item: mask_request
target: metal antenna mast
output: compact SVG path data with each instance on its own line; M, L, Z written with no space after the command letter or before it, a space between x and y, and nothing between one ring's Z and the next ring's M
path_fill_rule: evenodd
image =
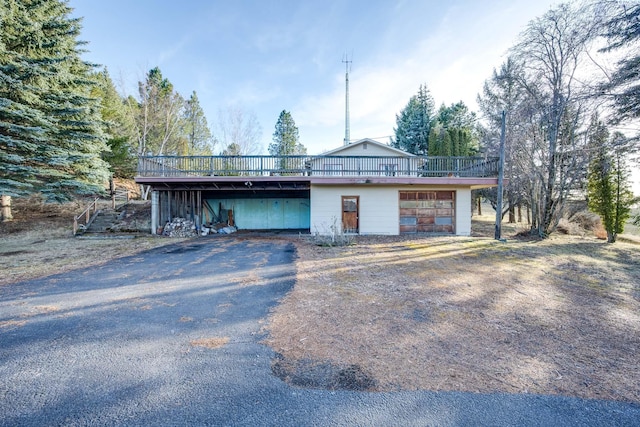
M349 101L349 76L350 64L352 61L348 60L348 56L346 55L342 62L346 64L346 68L345 79L346 83L345 104L345 131L344 146L349 145L350 141L350 124Z

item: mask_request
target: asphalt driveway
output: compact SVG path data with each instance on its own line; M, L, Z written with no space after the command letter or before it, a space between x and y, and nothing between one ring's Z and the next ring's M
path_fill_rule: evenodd
M260 343L269 309L295 284L294 245L280 241L258 241L217 236L163 247L104 265L0 287L0 426L93 425L219 425L223 426L470 425L640 425L640 406L626 403L528 395L415 392L377 393L297 389L282 382L270 372L274 351Z

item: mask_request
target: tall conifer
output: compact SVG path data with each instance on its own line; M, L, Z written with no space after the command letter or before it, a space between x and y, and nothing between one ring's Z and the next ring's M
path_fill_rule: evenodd
M101 130L98 101L89 95L94 82L90 76L93 66L80 59L82 42L77 40L81 28L79 19L69 17L71 10L63 0L5 0L0 3L0 191L17 196L38 192L42 193L50 200L66 199L75 194L87 194L101 191L108 176L107 164L101 159L101 153L107 149Z
M411 97L406 107L396 117L395 137L392 142L392 146L406 151L415 154L425 155L429 151L428 140L434 117L434 101L426 84L420 85L418 93Z

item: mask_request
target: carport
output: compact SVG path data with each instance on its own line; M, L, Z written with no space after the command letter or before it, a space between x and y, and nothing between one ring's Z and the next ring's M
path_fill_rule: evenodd
M291 179L292 177L266 177L254 178L234 176L236 177L203 177L197 179L187 177L164 178L155 183L152 177L146 180L152 191L152 233L161 226L177 217L187 218L198 225L206 223L224 222L231 221L238 229L249 230L310 230L310 185L307 179Z

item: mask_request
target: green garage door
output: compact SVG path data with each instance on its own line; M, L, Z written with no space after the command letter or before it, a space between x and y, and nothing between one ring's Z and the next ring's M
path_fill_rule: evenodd
M235 223L238 229L251 230L299 229L310 229L310 206L309 199L303 198L278 198L244 199L206 199L217 214L220 206L227 210L233 210L233 215Z

